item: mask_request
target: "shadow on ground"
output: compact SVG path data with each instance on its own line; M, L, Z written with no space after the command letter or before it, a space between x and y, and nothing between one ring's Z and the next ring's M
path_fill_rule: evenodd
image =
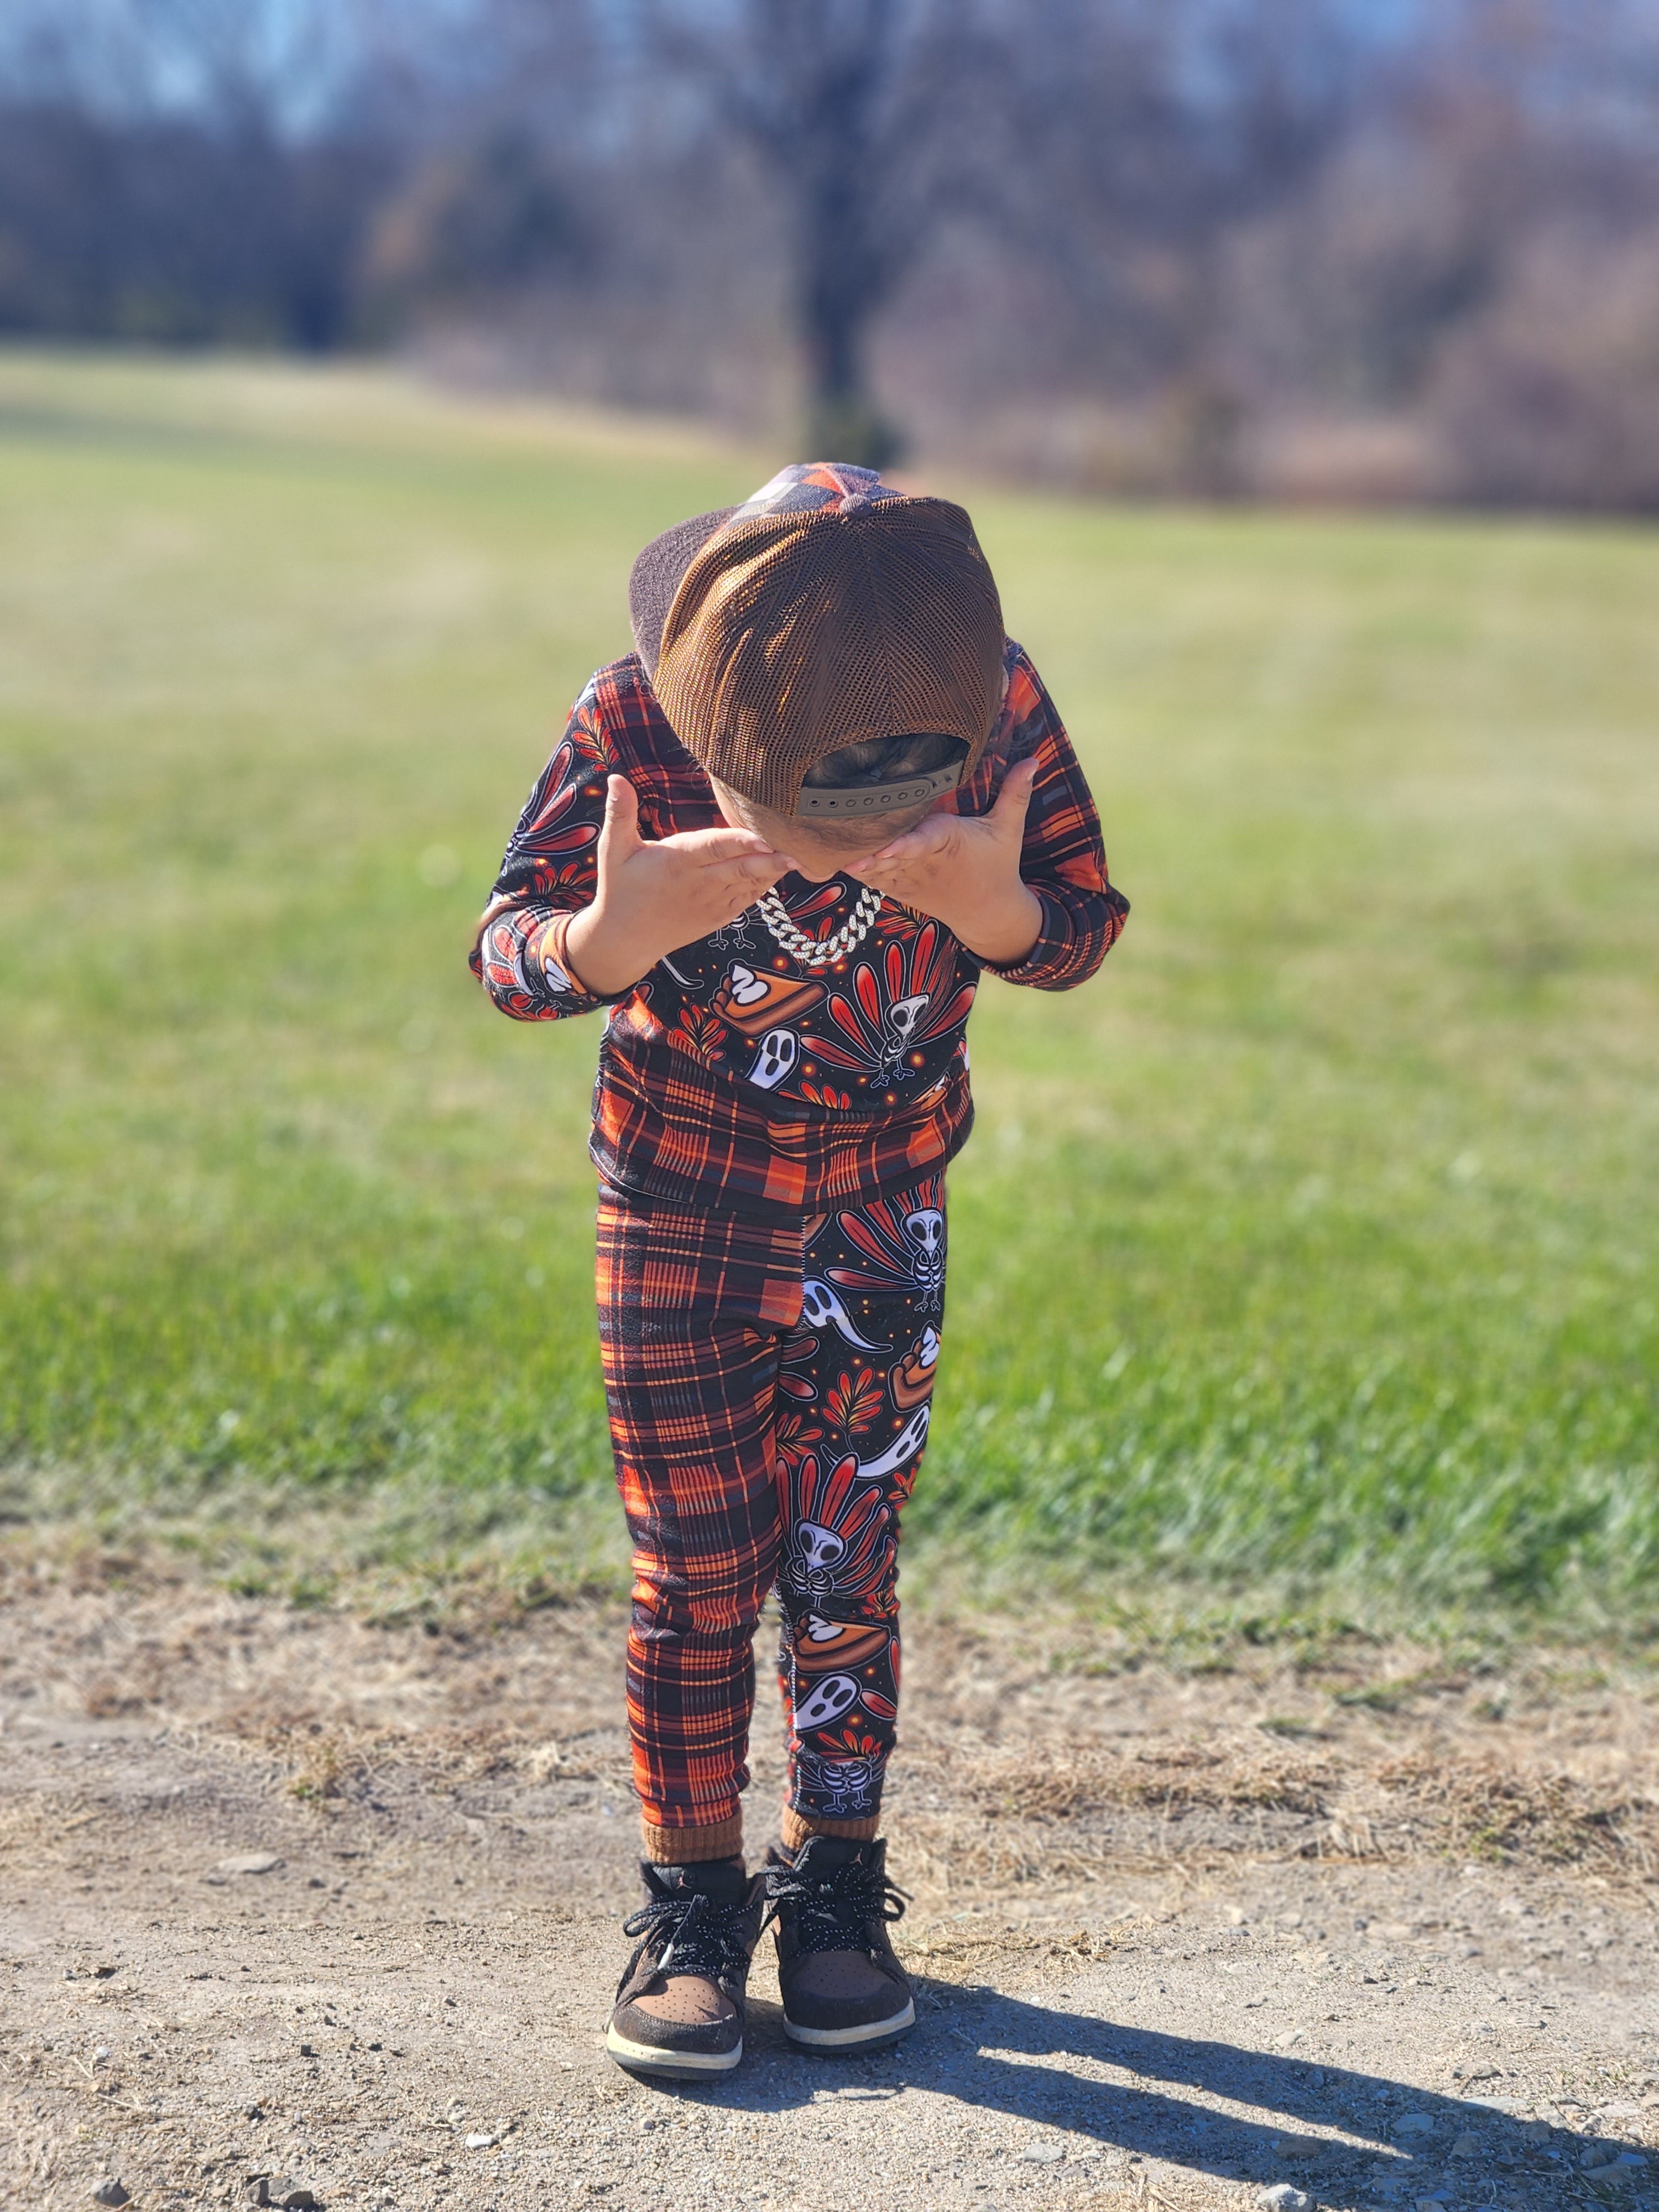
M730 2084L647 2087L732 2112L785 2112L830 2093L851 2100L883 2100L914 2088L1092 2142L1133 2159L1155 2158L1198 2174L1242 2181L1290 2180L1328 2197L1341 2195L1341 2168L1366 2163L1365 2197L1430 2197L1459 2136L1479 2135L1483 2161L1509 2168L1516 2179L1572 2179L1594 2190L1634 2179L1644 2162L1613 2142L1513 2118L1492 2101L1436 2094L1381 2074L1310 2064L1227 2041L1183 2037L913 1976L926 2026L902 2046L861 2059L808 2058L787 2041L777 2003L751 2001L744 2069ZM1192 2090L1283 2115L1283 2124L1199 2110L1170 2090ZM1062 2155L1065 2145L1038 2137L1024 2154L1036 2165ZM1309 2133L1314 2125L1341 2128L1342 2135Z

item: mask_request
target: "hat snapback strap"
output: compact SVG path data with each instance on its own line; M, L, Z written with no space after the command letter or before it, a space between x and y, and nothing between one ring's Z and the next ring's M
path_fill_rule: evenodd
M846 818L909 809L959 786L964 764L960 760L927 775L899 782L866 786L802 787L794 810L797 817L823 816Z

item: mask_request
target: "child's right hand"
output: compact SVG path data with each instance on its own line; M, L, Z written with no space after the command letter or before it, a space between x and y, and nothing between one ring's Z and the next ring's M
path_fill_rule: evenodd
M639 835L637 797L629 779L614 774L608 778L605 815L596 851L598 884L592 902L573 919L565 935L564 957L581 986L607 998L627 991L665 955L732 921L796 864L753 831L730 827L684 833L647 842Z

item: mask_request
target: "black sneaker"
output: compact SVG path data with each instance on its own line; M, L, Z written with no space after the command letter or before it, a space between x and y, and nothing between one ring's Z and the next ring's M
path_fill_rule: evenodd
M766 1876L747 1877L737 1859L676 1867L641 1863L647 1901L623 1923L623 1933L641 1939L622 1977L606 2036L606 2051L625 2069L661 2078L698 2079L734 2069L742 2059L746 1978L765 1910Z
M891 1948L886 1927L904 1913L903 1895L885 1876L884 1842L811 1835L792 1856L775 1848L769 1851L765 1877L770 1917L774 1920L786 2033L796 2044L827 2053L863 2053L896 2043L915 2024L915 2005L908 1977Z

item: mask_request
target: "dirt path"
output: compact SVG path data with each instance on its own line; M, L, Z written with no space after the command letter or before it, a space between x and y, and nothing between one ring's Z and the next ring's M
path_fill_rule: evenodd
M603 1609L555 1611L469 1632L373 1627L140 1575L125 1585L13 1561L0 1610L0 2013L3 2018L0 2202L34 2209L85 2205L109 2175L148 2208L249 2202L252 2176L288 2176L328 2207L784 2207L1224 2204L1284 2181L1328 2205L1657 2206L1659 2103L1658 1710L1643 1686L1534 1668L1480 1680L1421 1673L1423 1655L1365 1651L1352 1668L1301 1674L1273 1662L1193 1679L996 1622L917 1621L907 1646L906 1743L890 1825L895 1870L916 1899L900 1932L922 1992L922 2027L896 2054L842 2065L800 2057L783 2041L763 1952L747 2063L728 2087L674 2094L638 2087L608 2064L599 2041L631 1895L632 1824L618 1716L618 1620ZM757 1759L750 1827L763 1843L778 1771L769 1741Z

